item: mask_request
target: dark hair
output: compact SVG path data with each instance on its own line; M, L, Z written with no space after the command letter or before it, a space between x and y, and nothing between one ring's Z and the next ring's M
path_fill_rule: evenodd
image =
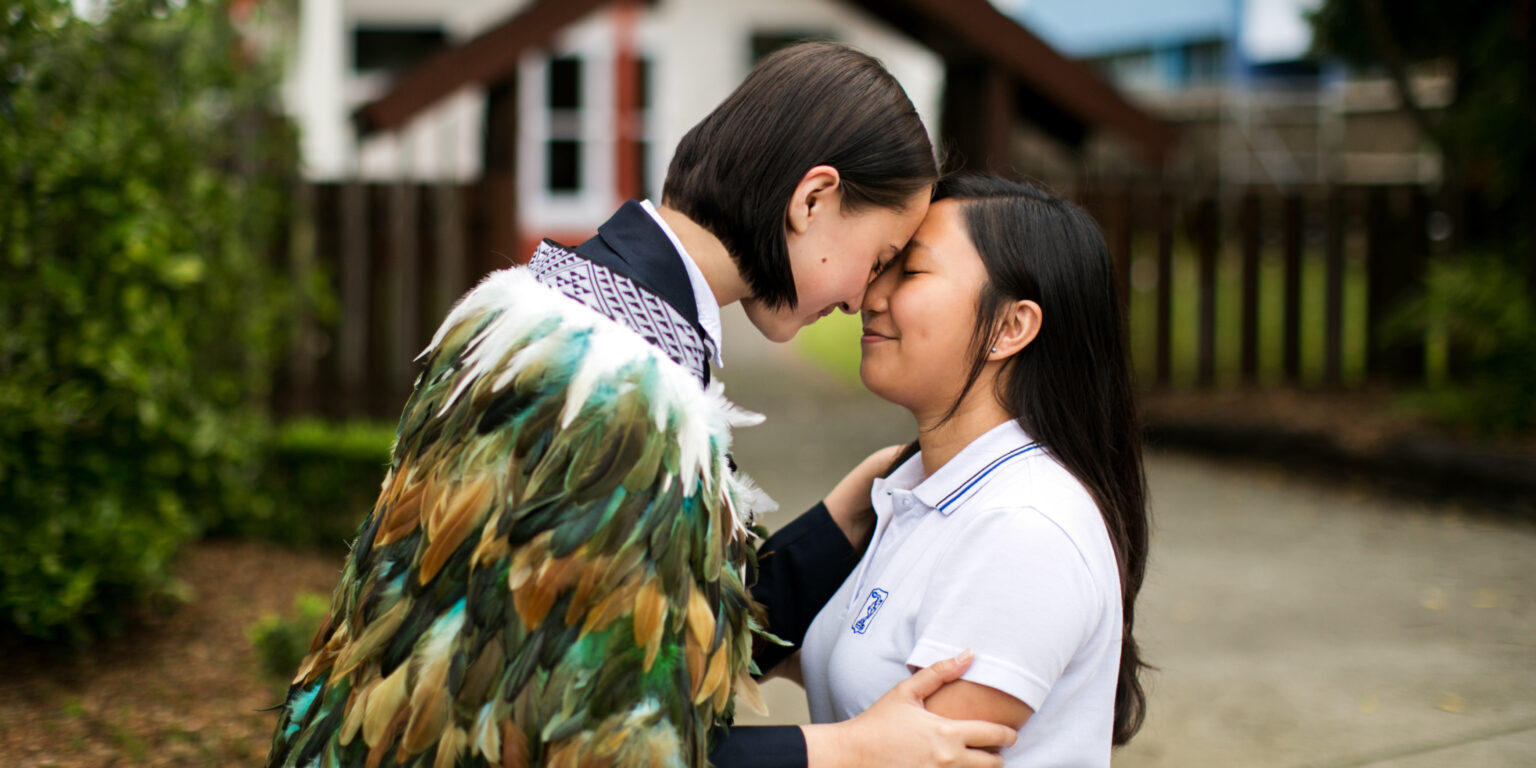
M934 201L950 199L960 202L969 237L982 258L989 279L981 291L973 340L975 359L961 398L970 390L982 370L1003 308L1011 301L1032 300L1042 306L1043 320L1034 341L1006 362L997 380L997 396L1009 413L1087 489L1101 512L1117 559L1122 595L1122 646L1114 711L1113 744L1126 744L1142 725L1146 702L1139 674L1145 666L1133 635L1134 605L1145 575L1149 530L1139 425L1136 418L1123 315L1108 251L1096 222L1079 207L1036 186L995 177L967 174L944 177L935 187Z
M663 188L663 200L719 238L740 269L754 297L770 307L796 306L797 298L785 237L787 203L805 172L820 164L836 168L841 176L841 205L854 211L866 206L899 209L938 177L930 141L916 111L900 85L876 59L855 49L832 43L804 43L783 49L764 59L726 100L686 134L676 148Z

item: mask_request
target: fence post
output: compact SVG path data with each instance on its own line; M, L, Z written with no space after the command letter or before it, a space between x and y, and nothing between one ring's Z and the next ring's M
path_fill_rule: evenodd
M339 282L341 287L341 311L338 358L340 366L341 390L339 404L342 414L355 415L364 390L368 346L370 275L368 256L368 218L366 189L357 178L346 180L341 190L342 260Z
M1305 211L1302 197L1298 193L1289 192L1284 196L1283 209L1283 328L1282 349L1284 381L1296 384L1300 379L1301 270Z
M1326 194L1325 217L1325 292L1324 307L1325 321L1324 344L1324 383L1336 387L1342 385L1343 297L1345 250L1345 229L1348 219L1346 206L1348 201L1343 188L1335 185L1328 188Z
M1158 385L1167 386L1171 377L1171 331L1173 227L1175 205L1172 195L1167 186L1159 185L1155 224L1156 230L1156 250L1155 347L1155 380Z
M1117 225L1112 246L1112 259L1115 269L1116 284L1122 317L1128 317L1130 300L1130 283L1135 215L1134 190L1130 183L1126 183L1116 196L1118 215Z
M433 187L434 211L434 250L437 257L433 266L434 286L430 315L434 326L443 320L455 300L467 290L465 219L461 204L461 187L443 180Z
M1381 327L1384 321L1401 303L1418 279L1418 265L1423 245L1423 221L1413 219L1421 204L1410 199L1408 221L1394 214L1388 188L1371 188L1367 203L1368 233L1368 370L1375 375L1401 380L1423 374L1423 340L1408 343L1384 336ZM1417 237L1412 230L1417 227Z
M1199 321L1197 371L1197 380L1200 385L1207 386L1213 383L1215 378L1216 281L1220 241L1220 223L1218 203L1214 194L1200 201L1197 229L1197 248L1199 284Z
M1241 278L1240 370L1242 379L1249 384L1257 379L1258 361L1258 323L1261 214L1260 200L1255 190L1249 189L1242 195L1240 212Z
M415 339L420 323L420 279L416 272L417 260L417 210L415 185L405 181L397 181L391 188L389 201L391 242L387 255L387 304L385 311L389 336L387 343L390 390L398 392L409 386L412 379L412 361L415 355Z

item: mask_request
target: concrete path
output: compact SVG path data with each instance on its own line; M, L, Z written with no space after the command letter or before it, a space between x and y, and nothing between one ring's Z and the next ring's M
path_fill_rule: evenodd
M1139 737L1115 755L1116 768L1235 766L1262 768L1405 768L1536 766L1536 528L1479 516L1472 511L1375 496L1366 489L1322 484L1289 476L1279 467L1219 464L1153 451L1147 457L1155 524L1151 570L1139 604L1137 633L1149 661L1160 668L1149 676L1150 716ZM732 400L769 416L767 424L737 432L736 461L785 507L767 522L780 526L815 500L861 457L877 447L910 439L915 429L907 413L840 382L754 335L738 311L727 311L726 367L720 372ZM750 722L803 722L803 695L790 683L769 683L771 717Z

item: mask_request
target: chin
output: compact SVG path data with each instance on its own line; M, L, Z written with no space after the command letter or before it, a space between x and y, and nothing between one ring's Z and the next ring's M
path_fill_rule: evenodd
M864 386L874 394L882 399L892 402L897 402L891 397L894 393L890 385L890 381L875 366L871 366L866 359L861 362L859 370L860 379Z
M771 317L767 318L755 318L750 318L753 324L763 336L771 342L780 343L785 343L793 339L797 334L800 326Z

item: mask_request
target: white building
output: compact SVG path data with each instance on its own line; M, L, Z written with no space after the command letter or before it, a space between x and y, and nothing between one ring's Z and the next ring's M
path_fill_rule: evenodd
M638 141L639 193L656 197L675 143L742 80L760 55L796 38L815 37L850 43L881 59L902 82L928 125L937 125L944 62L922 45L848 5L824 0L669 0L650 6L624 1L603 5L555 33L546 44L524 50L518 61L516 195L520 230L576 240L595 229L629 193L620 182L621 139ZM482 176L487 124L487 85L468 84L417 115L397 130L360 139L351 115L386 93L397 75L437 51L469 41L522 12L532 0L456 0L451 4L421 0L302 0L299 43L286 88L289 109L301 126L304 173L312 180L362 179L470 182ZM639 65L633 113L621 115L621 66L629 50Z

